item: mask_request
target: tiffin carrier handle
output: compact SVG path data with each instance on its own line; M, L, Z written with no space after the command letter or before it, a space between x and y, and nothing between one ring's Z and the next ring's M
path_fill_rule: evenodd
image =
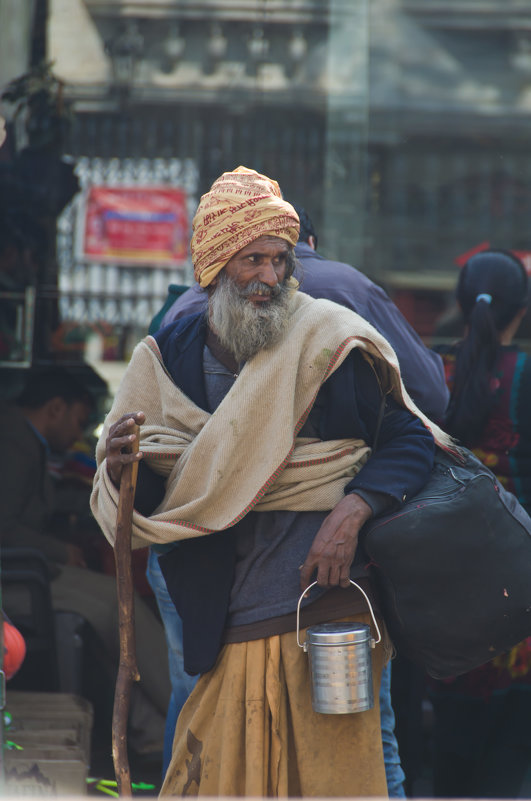
M349 579L351 585L354 585L363 595L368 605L373 623L377 633L378 639L371 638L370 643L371 648L374 648L377 644L381 642L382 638L380 630L374 614L373 608L369 599L366 593L361 586L351 579ZM300 641L300 608L302 600L308 591L315 586L318 582L314 580L302 593L299 598L297 606L297 618L296 622L297 642L298 646L302 648L306 652L308 649L306 642L302 643Z

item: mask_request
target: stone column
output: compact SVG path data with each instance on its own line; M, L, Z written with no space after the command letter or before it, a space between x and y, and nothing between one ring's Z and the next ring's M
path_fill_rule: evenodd
M33 21L35 8L35 0L0 0L0 89L4 88L9 81L27 72L29 67Z
M364 229L367 149L367 125L369 108L368 73L369 45L368 0L329 0L329 33L327 67L327 108L324 182L323 229L320 233L320 249L329 257L362 267Z

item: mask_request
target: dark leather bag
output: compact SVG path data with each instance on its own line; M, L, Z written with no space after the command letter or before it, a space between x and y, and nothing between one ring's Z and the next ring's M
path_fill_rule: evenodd
M369 522L363 529L362 540L387 627L398 652L425 668L432 677L442 679L464 673L486 662L531 635L531 519L515 497L501 486L494 475L468 450L459 447L460 461L439 449L430 479L421 491L397 511Z

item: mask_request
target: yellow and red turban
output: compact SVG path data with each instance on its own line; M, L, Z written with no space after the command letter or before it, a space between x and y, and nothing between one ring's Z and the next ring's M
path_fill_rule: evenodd
M233 171L224 173L214 183L209 192L203 195L193 221L193 233L191 241L191 249L195 278L202 287L208 286L233 255L258 238L265 235L276 236L287 241L293 246L297 243L299 234L299 218L293 207L283 199L277 182L253 170L240 166Z

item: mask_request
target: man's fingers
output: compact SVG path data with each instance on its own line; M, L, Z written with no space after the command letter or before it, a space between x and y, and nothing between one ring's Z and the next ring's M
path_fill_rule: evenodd
M131 446L135 439L134 435L127 435L125 436L114 436L109 439L109 446L111 450L116 451L121 451L121 450Z
M307 559L301 568L300 579L301 590L305 589L312 581L313 574L317 570L315 578L320 586L325 587L339 586L348 587L350 578L350 567L352 560L342 549L341 557L334 558L321 554L318 556L314 556L310 553Z
M336 585L339 581L339 571L335 573L329 561L315 558L309 559L305 562L301 571L300 580L301 591L311 584L313 580L317 581L319 586L324 587L333 586L333 576L337 576ZM317 569L317 575L313 575Z
M134 453L127 453L127 452L120 454L120 461L122 465L138 461L142 458L142 452L139 451Z
M145 413L142 411L138 411L136 412L132 412L122 416L121 420L126 420L131 417L136 424L141 425L145 420Z
M112 425L109 430L109 437L114 437L124 435L126 435L131 432L135 424L142 425L138 418L141 416L143 422L146 416L142 413L136 413L133 415L128 415L122 418Z
M335 586L339 585L341 580L340 576L342 571L342 566L337 564L333 564L329 566L328 575L328 586Z
M300 586L302 591L308 587L312 582L312 575L315 569L316 565L308 557L302 567L300 575Z
M145 414L142 412L134 412L124 415L110 427L106 443L107 471L114 485L118 487L120 482L123 465L140 461L144 457L140 451L133 453L130 451L135 440L134 426L142 424L145 420Z

